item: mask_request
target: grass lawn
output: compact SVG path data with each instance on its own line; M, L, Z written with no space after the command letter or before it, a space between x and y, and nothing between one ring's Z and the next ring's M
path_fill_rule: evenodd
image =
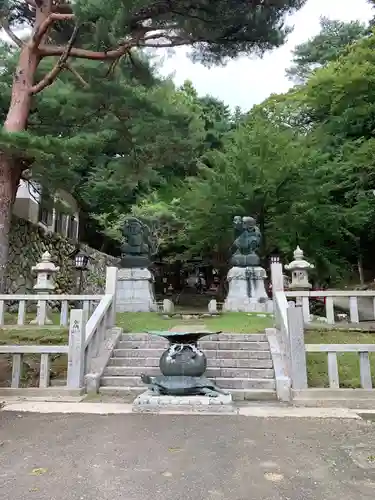
M68 329L62 327L60 328L52 327L23 327L10 326L0 329L0 345L31 344L41 345L46 344L53 345L68 344Z
M214 332L219 331L230 333L258 333L263 332L265 328L272 327L273 323L273 319L270 314L265 317L259 316L255 313L226 313L220 316L214 317L208 317L197 319L182 320L181 318L170 318L166 319L156 313L149 313L122 313L117 315L117 326L122 327L125 332L136 332L141 333L150 330L161 330L166 331L178 325L186 325L186 330L189 331L189 325L200 325L204 328Z
M305 340L306 344L375 344L375 333L365 333L349 331L322 330L320 331L309 331L305 333ZM360 388L359 354L354 353L337 353L340 387L345 388ZM327 353L308 353L307 359L308 383L309 387L329 387L328 374ZM372 378L375 387L375 353L370 353L370 358Z

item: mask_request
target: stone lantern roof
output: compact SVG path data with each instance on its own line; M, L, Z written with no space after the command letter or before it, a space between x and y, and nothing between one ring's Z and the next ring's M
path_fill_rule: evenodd
M51 260L51 254L47 251L45 252L44 252L39 263L32 267L32 271L33 271L37 273L43 272L52 273L58 272L60 268L56 266L55 265Z
M311 264L304 259L304 254L302 250L298 245L296 249L294 252L294 260L290 263L284 266L286 270L292 271L297 270L304 270L313 269L315 266Z

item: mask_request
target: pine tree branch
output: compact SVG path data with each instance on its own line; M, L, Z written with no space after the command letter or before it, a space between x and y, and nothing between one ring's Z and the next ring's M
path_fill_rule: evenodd
M78 73L78 71L67 62L65 64L66 69L72 73L80 82L84 87L88 87L89 85L87 81Z
M112 61L110 65L106 74L106 78L107 77L112 74L113 74L116 68L120 61L123 56L120 56ZM129 56L130 55L130 51L128 51Z
M60 4L60 3L58 4L53 6L52 8L52 12L55 13L65 13L72 14L73 12L72 7L70 4L66 3Z
M8 36L18 47L22 48L24 44L21 39L16 36L11 29L10 30L9 24L7 19L4 19L0 21L0 26L5 32Z
M60 72L66 67L66 63L69 56L78 33L79 28L77 24L74 29L70 39L64 51L55 65L49 73L39 82L30 89L30 94L36 94L38 93L48 86L52 84Z
M131 44L124 44L116 49L105 52L96 51L78 48L72 48L70 52L70 57L81 58L91 60L98 60L100 61L117 59L126 53L133 45ZM39 54L41 57L54 56L59 56L64 53L65 47L63 46L48 45L44 45L39 48Z
M40 43L50 27L55 21L74 20L75 16L74 14L64 13L51 13L37 28L35 33L33 35L32 40L34 48L39 46Z

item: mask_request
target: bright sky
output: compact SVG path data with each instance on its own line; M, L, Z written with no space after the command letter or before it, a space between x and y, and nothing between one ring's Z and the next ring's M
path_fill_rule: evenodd
M199 93L203 95L210 94L219 98L232 107L239 106L245 110L249 109L255 104L261 102L273 93L280 93L285 91L292 85L285 76L285 69L290 66L291 54L293 47L318 33L320 27L319 20L320 16L347 21L353 20L368 21L375 13L365 0L309 0L305 6L292 18L290 24L294 25L295 29L289 37L287 44L271 53L266 54L263 59L241 58L231 62L224 68L212 68L208 69L199 64L194 64L186 57L184 49L177 50L174 56L166 60L162 71L165 75L174 73L175 84L182 84L185 80L190 79Z
M281 93L287 91L291 84L285 76L285 69L290 66L292 49L300 43L305 41L319 32L320 28L319 20L321 16L345 21L358 20L365 22L374 16L375 12L366 0L308 0L307 4L294 16L290 20L288 24L294 25L294 30L283 47L265 55L263 59L255 58L240 58L231 62L225 67L219 67L207 68L199 64L192 63L186 55L186 49L176 49L174 56L165 59L161 72L165 75L173 75L175 83L180 86L185 80L191 80L200 95L210 94L217 97L233 108L239 106L246 111L255 104L261 102L273 93Z

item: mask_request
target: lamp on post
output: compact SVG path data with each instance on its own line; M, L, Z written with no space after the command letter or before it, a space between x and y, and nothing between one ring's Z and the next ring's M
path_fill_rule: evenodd
M88 263L90 258L88 254L83 251L80 250L75 254L74 259L75 267L78 272L79 270L78 287L78 295L80 295L81 294L82 284L83 271L87 271L88 269Z

